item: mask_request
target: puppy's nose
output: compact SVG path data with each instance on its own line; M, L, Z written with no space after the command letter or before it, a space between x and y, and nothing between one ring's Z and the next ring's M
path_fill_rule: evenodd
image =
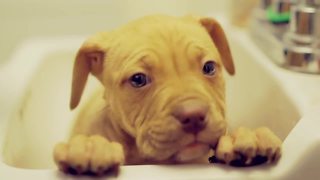
M182 125L183 130L188 133L193 133L195 134L199 132L205 128L207 121L206 123L206 119L207 113L209 108L207 104L202 101L198 100L189 100L183 102L174 108L173 115Z

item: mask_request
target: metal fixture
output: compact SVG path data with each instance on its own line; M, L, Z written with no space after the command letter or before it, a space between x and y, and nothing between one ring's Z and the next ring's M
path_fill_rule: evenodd
M273 0L269 7L262 6L258 7L252 21L250 28L253 39L260 48L278 65L291 70L307 73L320 74L320 0L297 0L293 1L285 0ZM273 23L276 22L267 18L262 18L262 11L264 11L264 16L266 17L266 9L271 8L275 15L290 11L290 23L283 21L280 23ZM265 5L266 0L262 0L261 3Z

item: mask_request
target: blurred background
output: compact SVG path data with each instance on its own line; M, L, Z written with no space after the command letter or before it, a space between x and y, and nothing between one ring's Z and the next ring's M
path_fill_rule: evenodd
M132 19L148 14L161 13L180 16L187 14L194 14L206 16L224 11L224 12L233 12L233 17L244 21L249 9L255 0L176 0L100 0L67 0L69 1L59 0L52 1L44 0L1 0L0 3L0 60L0 66L10 59L10 55L20 42L32 37L76 35L85 35L100 31L111 29L123 24ZM229 13L224 16L229 17Z

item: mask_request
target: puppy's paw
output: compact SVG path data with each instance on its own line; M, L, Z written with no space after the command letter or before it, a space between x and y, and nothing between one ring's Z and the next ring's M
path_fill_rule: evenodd
M82 135L79 135L72 137L68 143L60 143L55 146L53 156L54 154L54 160L57 165L59 169L67 173L76 174L88 174L101 175L107 172L112 172L112 171L117 173L119 165L124 164L124 154L122 146L118 143L110 142L101 136L95 135L90 137Z
M259 128L253 131L249 129L241 127L235 131L232 135L225 135L220 138L215 152L215 156L210 159L213 162L217 162L224 163L236 166L246 166L255 165L263 163L268 162L268 163L276 161L280 158L281 154L281 140L271 131L265 127Z
M255 132L257 139L257 145L258 147L257 154L261 156L267 157L267 158L269 162L276 161L280 158L281 154L281 147L282 141L269 129L265 127L263 127L256 129Z

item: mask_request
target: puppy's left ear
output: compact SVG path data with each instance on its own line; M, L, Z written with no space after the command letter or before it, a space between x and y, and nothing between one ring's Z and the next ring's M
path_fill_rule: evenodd
M201 25L206 29L209 34L211 38L215 44L221 57L223 64L225 68L230 75L234 75L235 73L235 69L232 56L231 53L227 39L223 30L221 26L215 19L211 18L200 18L198 19Z

